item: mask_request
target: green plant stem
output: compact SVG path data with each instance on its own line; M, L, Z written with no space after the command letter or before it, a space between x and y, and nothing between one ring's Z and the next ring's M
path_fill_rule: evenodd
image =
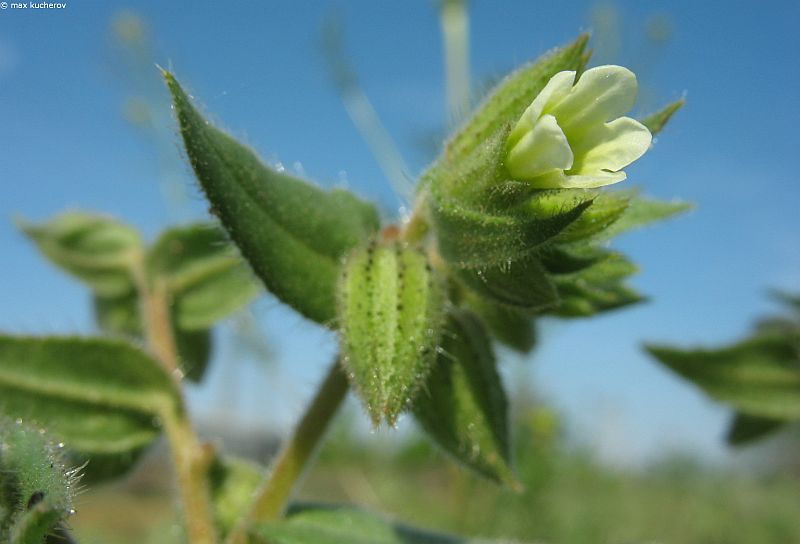
M182 396L181 379L176 345L170 317L168 293L163 283L156 281L151 285L147 280L141 258L133 270L142 309L142 317L147 345L176 382L176 390L180 393L178 406L166 406L160 414L165 433L168 439L181 499L188 541L194 544L213 544L218 540L213 523L213 512L207 476L211 455L200 442L190 423Z
M469 33L469 19L465 0L442 0L440 7L440 20L444 45L448 120L448 124L455 124L468 112L470 103Z
M257 492L248 512L229 536L228 544L241 544L246 542L245 536L248 525L256 521L267 521L279 518L283 513L294 489L339 408L346 396L348 389L348 381L336 358L326 377L296 428L293 434L278 455L271 471Z

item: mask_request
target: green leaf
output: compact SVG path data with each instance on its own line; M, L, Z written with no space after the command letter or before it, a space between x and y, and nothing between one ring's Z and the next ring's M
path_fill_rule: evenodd
M143 336L142 324L140 320L139 302L136 293L132 293L119 297L102 297L95 295L93 300L96 322L101 330L112 335L118 335L137 340L141 340ZM173 331L182 372L191 381L200 382L204 376L212 353L213 341L210 329L194 330L185 330L178 325L173 311L172 320Z
M93 298L93 305L95 321L100 330L113 335L120 335L133 338L140 338L142 334L142 328L138 297L134 290L129 293L114 297L106 297L95 294Z
M744 445L761 439L776 432L784 427L788 423L784 420L760 417L742 413L737 413L732 421L727 433L726 439L729 444L736 446Z
M684 350L661 346L650 345L645 348L658 360L676 373L694 383L712 397L729 404L736 409L749 415L775 419L800 419L800 361L796 342L782 335L760 335L725 348L712 350L704 349Z
M631 200L629 205L619 219L602 232L602 238L607 239L633 229L642 227L658 221L662 221L689 210L695 207L690 203L679 201L661 201L637 196Z
M175 407L176 393L172 382L156 361L129 344L120 340L67 337L34 338L0 335L0 413L44 427L82 454L123 454L140 449L153 441L159 434L158 415Z
M457 163L467 156L489 136L495 133L504 126L516 123L524 111L545 86L552 76L561 71L568 70L580 71L588 59L584 56L588 35L583 34L570 44L553 50L531 63L517 70L502 80L484 102L479 106L474 114L446 146L445 154L452 162Z
M196 110L172 74L165 72L164 76L169 87L189 160L212 209L254 270L271 292L305 316L318 322L331 325L336 315L335 288L339 273L339 262L346 252L371 236L380 226L375 208L343 190L325 191L294 177L266 167L251 150L208 123Z
M78 279L86 283L95 291L104 296L120 296L131 291L133 286L130 270L142 250L142 244L138 234L135 230L108 217L85 213L73 212L60 215L48 222L37 225L21 221L21 229L52 262Z
M201 382L205 374L212 354L213 346L213 339L210 329L185 331L181 329L175 329L175 340L181 368L186 378L194 382Z
M76 481L76 471L68 469L65 464L60 446L52 442L40 431L0 417L0 542L10 542L16 544L41 544L47 535L57 531L61 522L72 514L72 505Z
M395 424L397 417L413 400L436 360L435 349L440 337L443 317L444 290L422 251L400 243L374 243L355 251L347 258L339 288L339 321L341 336L342 361L355 390L362 399L373 422L377 427L384 418L391 425Z
M437 200L433 196L432 209L432 219L435 224L440 254L452 265L461 268L476 268L502 264L520 259L534 252L541 245L557 235L582 216L585 210L590 209L592 194L581 191L538 191L522 204L501 212L475 208L444 198Z
M667 105L661 110L648 116L641 121L649 130L654 136L660 132L675 113L685 105L685 99L681 99Z
M251 532L253 542L261 544L479 544L478 542L457 537L427 532L390 521L359 509L345 506L297 505L291 507L286 518L277 521L258 524ZM482 541L481 544L492 544L491 541Z
M257 282L233 245L229 243L226 236L218 227L208 224L195 224L164 231L148 253L148 271L152 281L163 281L174 305L173 309L178 327L186 331L203 330L245 306L256 296L259 290Z
M535 321L532 316L521 310L494 303L476 295L465 296L465 306L477 314L488 328L494 339L515 350L522 353L528 353L534 348L536 341Z
M263 469L251 461L228 456L226 457L216 457L209 470L209 478L215 513L215 523L223 539L227 534L247 511L250 506L254 495L263 477Z
M487 334L480 320L469 312L455 311L451 315L443 337L443 346L436 365L430 375L422 392L415 401L413 411L416 419L434 441L463 464L481 474L499 482L514 483L514 478L509 467L509 436L506 395L496 368L496 363Z
M457 275L466 285L477 293L498 303L533 311L539 311L557 306L559 302L558 294L555 287L548 277L544 268L537 258L533 256L528 256L516 261L509 262L502 265L483 268L458 270Z
M590 284L583 282L574 283L556 278L555 282L558 290L561 302L557 308L547 311L546 313L566 318L577 317L589 317L602 312L614 310L647 300L633 289L623 284L614 283L606 284Z

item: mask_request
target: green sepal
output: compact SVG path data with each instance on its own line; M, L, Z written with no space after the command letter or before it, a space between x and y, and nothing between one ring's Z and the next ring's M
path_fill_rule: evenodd
M514 483L515 479L509 467L509 432L507 414L508 404L505 392L496 368L496 362L486 330L480 320L472 313L462 310L451 312L443 337L443 344L436 364L414 404L413 411L416 419L427 433L440 447L466 466L489 478L502 483Z
M786 427L787 421L779 419L761 417L739 412L735 414L726 434L726 440L730 445L737 446L742 446L762 439Z
M368 238L380 227L376 209L344 190L325 191L297 178L265 166L252 151L207 122L195 108L172 74L163 72L172 95L174 107L189 160L214 213L267 288L280 299L308 318L332 326L336 313L335 292L340 260L346 252Z
M624 215L636 193L632 191L604 191L595 195L591 203L578 218L559 233L552 240L552 244L563 244L580 243L588 241L599 234L604 233Z
M713 398L729 404L739 411L758 417L784 420L800 419L800 361L796 339L782 335L762 334L721 349L705 349L685 350L662 346L649 345L645 348L660 362L681 376L692 382Z
M398 416L413 400L436 360L436 348L440 337L444 303L444 290L438 277L429 264L424 252L400 242L372 242L368 246L356 249L346 258L339 286L339 320L342 361L351 382L376 426L384 419L393 426Z
M669 104L662 109L648 116L641 120L642 124L646 126L653 136L661 132L673 115L685 105L685 99L680 99Z
M66 467L61 445L54 443L40 430L0 417L0 542L9 542L13 544L41 544L47 535L61 531L60 524L73 513L73 499L78 478L78 471Z
M457 276L465 285L480 295L502 304L532 311L540 311L558 306L559 296L555 286L548 276L545 269L537 258L533 255L499 265L482 268L457 270Z
M664 201L638 196L634 191L630 203L618 219L601 232L597 239L605 240L630 230L640 228L656 222L662 221L693 209L695 205L682 201Z
M135 230L111 218L101 215L78 212L68 212L60 215L45 223L35 224L19 221L20 228L37 246L42 253L55 264L76 278L90 286L94 291L106 296L121 296L133 290L133 282L130 271L135 261L143 250L141 239Z
M522 203L501 212L471 207L446 198L437 199L432 196L431 209L432 219L436 229L439 251L448 263L459 268L474 268L505 264L509 261L518 260L531 254L541 245L558 235L574 222L578 221L582 214L591 209L592 194L581 191L537 191Z
M567 70L581 71L588 59L585 55L588 35L583 33L571 44L552 50L533 62L518 69L503 79L476 110L472 116L447 144L443 155L452 163L458 163L490 136L505 126L513 126L533 100L556 73Z

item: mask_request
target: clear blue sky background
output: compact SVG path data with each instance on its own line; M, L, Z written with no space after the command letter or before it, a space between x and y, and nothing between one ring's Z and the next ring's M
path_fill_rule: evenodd
M142 94L165 110L167 102L151 60L172 68L216 121L260 151L266 160L291 166L298 161L307 175L325 185L345 181L357 193L378 200L390 216L399 204L346 114L326 72L319 46L319 30L325 18L337 12L345 23L347 45L362 84L416 175L429 159L419 142L445 123L441 41L434 3L424 0L405 2L68 1L66 10L0 10L0 234L3 267L0 285L0 330L23 333L91 332L93 326L85 288L48 265L11 225L14 214L39 221L68 208L106 211L136 225L150 238L172 221L206 217L205 206L191 184L188 168L177 161L177 139L171 129L161 133L164 152L122 115L123 105L131 95ZM769 286L798 290L800 281L800 184L795 163L800 145L799 3L795 1L615 2L616 25L598 25L596 2L474 1L471 5L473 74L478 79L496 76L593 26L603 60L634 67L642 85L640 114L685 95L689 103L640 162L628 170L628 185L637 185L653 196L693 200L697 211L681 218L628 236L616 243L643 267L635 283L653 302L595 320L545 323L541 347L530 362L509 361L507 378L528 367L536 388L566 414L576 432L610 459L639 461L676 448L722 459L721 435L729 414L648 360L638 347L643 340L712 344L736 339L758 315L775 309L763 294ZM268 298L257 305L280 370L266 373L241 364L233 377L220 370L236 355L224 341L211 383L192 395L193 401L208 408L235 396L238 413L251 410L250 420L285 427L293 420L333 352L333 339ZM148 21L154 54L137 65L114 47L109 23L123 9L133 9ZM187 204L165 199L163 178L176 179L192 196ZM654 17L673 29L667 42L648 41L646 29Z

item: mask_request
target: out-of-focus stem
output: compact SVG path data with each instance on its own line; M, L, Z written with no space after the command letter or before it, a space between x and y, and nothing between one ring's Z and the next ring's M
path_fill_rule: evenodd
M188 542L195 544L214 544L218 539L213 523L213 511L207 477L210 455L203 447L196 435L188 418L182 394L178 355L170 316L169 297L165 284L156 280L152 282L147 279L143 260L140 256L132 268L140 301L147 345L174 380L179 399L177 405L166 406L160 414L165 433L168 439L182 504Z
M297 484L344 399L348 390L348 382L337 358L292 435L279 453L270 473L257 492L247 515L241 520L228 539L227 544L242 544L246 542L246 529L253 522L274 520L282 515Z
M470 87L469 36L469 22L466 0L440 0L440 17L443 39L446 80L446 96L448 119L449 124L457 123L469 110L470 104Z

